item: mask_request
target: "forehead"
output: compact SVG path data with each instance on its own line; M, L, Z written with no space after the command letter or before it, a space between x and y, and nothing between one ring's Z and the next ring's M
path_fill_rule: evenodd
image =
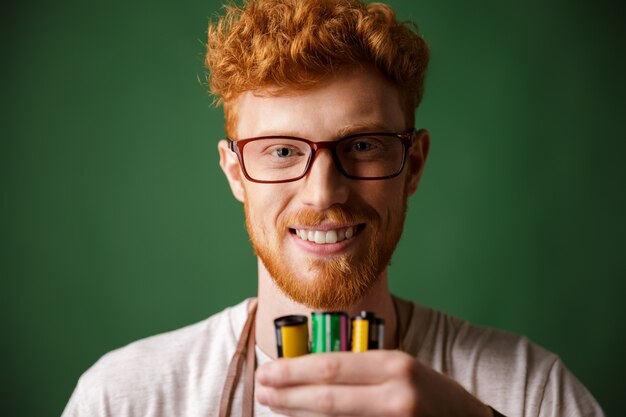
M269 90L257 92L247 92L238 97L235 103L236 122L234 135L238 139L277 134L298 136L318 141L331 140L343 135L356 132L378 130L394 132L401 132L408 128L402 108L400 95L397 87L375 69L359 67L341 72L317 86L303 91L282 91L277 94Z

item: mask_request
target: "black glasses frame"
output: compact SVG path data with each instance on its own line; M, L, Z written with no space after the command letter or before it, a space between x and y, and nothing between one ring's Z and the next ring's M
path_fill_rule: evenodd
M412 128L403 133L377 132L368 132L348 135L335 141L329 141L315 142L299 137L279 135L262 136L236 140L227 138L229 149L236 154L241 166L245 178L252 182L268 184L292 182L300 179L307 175L319 150L324 149L330 150L334 164L338 171L348 178L360 180L378 180L389 179L398 176L402 171L404 167L409 148L413 144L415 136L415 129ZM308 144L311 149L311 153L301 176L285 180L258 180L250 177L245 167L243 152L245 145L253 141L272 138L297 140ZM392 137L398 138L403 143L403 151L402 162L398 170L392 174L378 177L364 177L349 175L343 168L336 153L336 148L340 142L358 137L370 135Z

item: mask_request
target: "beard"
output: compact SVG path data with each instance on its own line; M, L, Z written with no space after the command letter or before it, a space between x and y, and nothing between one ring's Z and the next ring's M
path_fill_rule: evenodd
M261 260L279 289L295 302L312 309L331 310L340 310L347 309L364 298L387 267L401 235L407 207L406 192L400 213L388 213L386 220L389 229L382 231L382 218L374 209L364 203L355 208L337 204L323 211L303 209L280 216L273 235L263 228L261 222L256 223L245 197L244 206L246 225L255 253ZM365 228L352 238L362 239L360 249L347 254L319 257L308 257L304 256L290 259L283 245L286 233L291 233L288 226L295 225L314 227L323 222L347 225L365 224Z

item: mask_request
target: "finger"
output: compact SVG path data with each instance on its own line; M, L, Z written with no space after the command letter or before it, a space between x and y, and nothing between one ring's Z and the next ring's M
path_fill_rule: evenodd
M355 354L350 352L336 352L301 356L297 358L282 359L271 362L259 367L256 373L257 381L262 385L278 387L308 384L346 384L357 385L378 384L390 379L408 376L414 371L415 360L407 354L396 351L379 350Z
M293 409L290 415L290 410L286 409L271 407L270 410L275 413L281 415L287 416L294 417L294 412Z
M283 388L258 387L256 391L257 401L271 408L281 410L280 412L290 416L310 416L323 415L327 416L356 415L363 416L386 415L387 401L392 394L387 386L312 385Z
M320 413L303 410L286 409L276 408L270 408L274 413L286 416L293 417L329 417L325 414ZM349 417L347 416L333 416L336 417Z

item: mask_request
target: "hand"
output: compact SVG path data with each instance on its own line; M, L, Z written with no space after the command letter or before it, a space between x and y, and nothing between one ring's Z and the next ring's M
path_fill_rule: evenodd
M280 359L259 367L256 373L256 399L277 413L293 416L313 417L322 416L396 416L400 417L463 416L492 417L488 407L475 398L453 380L420 363L407 354L397 351L378 350L361 353L341 352L308 355L290 359Z

